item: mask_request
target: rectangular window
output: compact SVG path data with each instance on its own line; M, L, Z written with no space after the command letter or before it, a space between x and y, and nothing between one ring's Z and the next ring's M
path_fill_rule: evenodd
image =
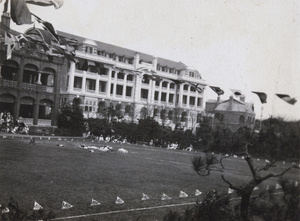
M189 86L188 85L184 85L183 90L186 90L187 91Z
M161 92L161 101L164 101L165 103L167 94L163 92L162 94Z
M169 94L169 103L173 103L174 101L174 94Z
M96 84L96 80L90 79L86 79L86 89L91 90L95 90Z
M197 106L202 106L202 98L197 98Z
M159 92L157 91L155 91L154 98L154 100L158 101L159 97Z
M128 76L127 74L127 81L133 81L133 75L129 74Z
M162 84L162 87L167 88L168 83L164 81Z
M124 79L124 73L120 72L119 71L117 78L120 79Z
M183 95L183 102L182 100L183 104L187 104L187 96L185 95Z
M80 77L75 77L74 80L74 88L80 88L81 90L82 86L82 78Z
M118 95L122 95L123 93L123 85L117 85L116 90L116 94Z
M113 94L114 84L111 84L111 87L110 94Z
M195 105L195 97L190 97L190 102L189 100L190 104L189 102L190 105Z
M106 86L107 82L101 81L99 81L99 91L102 92L106 92Z
M111 74L111 78L114 78L115 76L115 71L112 71Z
M141 89L141 98L144 99L148 99L148 90L146 89Z
M155 81L155 85L158 86L160 86L160 81Z
M128 87L127 85L126 90L126 95L127 97L131 97L132 95L132 87Z

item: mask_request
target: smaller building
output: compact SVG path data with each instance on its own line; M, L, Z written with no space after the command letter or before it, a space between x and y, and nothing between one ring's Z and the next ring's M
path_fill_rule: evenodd
M238 101L237 99L234 99L232 95L228 100L221 101L219 96L217 100L208 100L206 103L205 112L208 114L213 114L211 120L211 124L214 130L219 127L228 129L233 132L237 131L241 127L247 127L253 129L255 121L255 117L254 104L252 103L245 102L245 97L243 94Z

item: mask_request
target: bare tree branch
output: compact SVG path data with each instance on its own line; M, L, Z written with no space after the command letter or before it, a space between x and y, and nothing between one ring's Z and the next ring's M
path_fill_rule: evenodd
M272 177L279 177L283 175L287 172L293 168L299 169L299 167L293 166L294 167L290 167L286 169L282 172L278 174L269 173L268 175L262 177L261 176L259 180L261 181L259 182L263 182L263 181L268 179Z
M224 175L222 173L221 177L225 183L227 183L231 189L238 191L241 191L241 188L238 187L233 185L232 183L225 179Z

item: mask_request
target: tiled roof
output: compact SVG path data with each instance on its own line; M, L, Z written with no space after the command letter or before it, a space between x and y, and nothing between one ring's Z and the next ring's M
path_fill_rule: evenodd
M225 101L224 101L219 104L216 108L215 111L226 111L239 112L243 112L254 113L252 106L254 104L249 103L245 103L237 100L235 99L232 100L232 107L230 111L229 109L230 103L230 99Z
M128 57L132 57L133 58L137 52L140 54L140 60L142 60L146 62L152 62L152 60L154 56L149 54L143 53L138 51L125 48L106 43L94 40L90 41L93 42L97 45L98 50L105 51L109 53L115 53L116 55ZM187 66L181 62L177 62L163 58L158 57L157 59L158 61L157 62L159 65L177 69L177 70L186 69ZM88 39L83 37L64 32L58 30L58 34L65 37L70 38L76 39L79 43L80 44L84 44L82 43L87 42Z

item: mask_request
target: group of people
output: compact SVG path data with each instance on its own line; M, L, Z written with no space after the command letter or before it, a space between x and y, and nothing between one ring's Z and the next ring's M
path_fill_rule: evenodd
M1 132L12 133L16 134L17 133L28 134L29 130L29 127L25 125L24 121L23 121L22 117L20 117L15 121L13 117L10 113L10 112L5 113L1 112L0 116L1 124Z

